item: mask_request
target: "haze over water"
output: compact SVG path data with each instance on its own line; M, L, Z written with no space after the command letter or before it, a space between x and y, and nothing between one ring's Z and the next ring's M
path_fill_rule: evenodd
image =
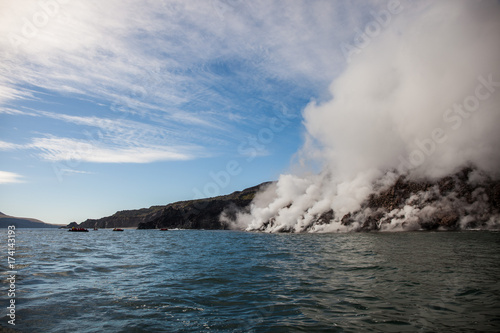
M366 332L446 332L498 332L500 328L500 287L498 283L500 251L500 233L491 231L321 234L271 234L228 231L160 230L128 230L118 233L107 230L91 231L87 233L69 233L64 230L17 229L17 262L18 266L16 328L23 332L285 332L293 331ZM4 310L0 326L8 326Z

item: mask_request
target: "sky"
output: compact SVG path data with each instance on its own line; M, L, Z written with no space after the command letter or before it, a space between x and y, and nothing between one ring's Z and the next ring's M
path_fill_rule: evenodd
M178 201L226 194L275 179L290 168L305 140L304 113L308 105L332 99L331 83L343 73L356 58L368 53L372 45L386 33L401 34L395 22L399 16L418 16L432 5L432 1L403 0L375 1L297 1L247 1L243 0L155 1L122 0L90 1L49 0L33 1L0 0L0 181L0 211L9 215L37 218L46 222L62 224L110 215L119 210L134 209Z

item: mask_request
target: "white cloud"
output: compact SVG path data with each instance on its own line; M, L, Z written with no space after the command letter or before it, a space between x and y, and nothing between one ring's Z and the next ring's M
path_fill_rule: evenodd
M57 138L53 135L48 135L48 138L33 138L31 144L17 144L4 141L0 141L0 150L29 149L44 150L39 156L46 160L63 160L76 159L89 162L106 163L120 162L143 163L160 160L182 160L208 156L208 153L202 153L199 146L187 143L195 134L191 132L185 132L183 138L184 144L177 146L169 133L177 128L166 122L161 125L152 125L127 119L112 119L93 116L75 116L59 113L36 110L28 112L8 108L0 109L0 113L11 115L18 115L50 118L81 126L88 127L88 129L83 128L81 132L86 139Z
M62 168L64 169L58 170L58 173L66 175L71 174L94 174L94 172L92 172L80 170L66 168Z
M74 2L53 0L47 1L26 0L21 3L17 1L4 1L0 6L0 35L5 37L0 40L0 60L6 67L9 80L0 84L0 102L26 98L23 85L29 84L52 91L98 97L121 106L122 112L167 117L176 122L196 120L193 124L202 128L214 122L208 113L193 114L182 105L196 101L202 109L214 103L224 106L229 112L234 102L215 87L222 74L212 66L220 62L235 60L247 67L234 74L240 77L248 76L243 85L250 83L262 89L260 82L267 77L292 82L297 86L309 89L312 83L325 82L345 65L339 47L340 41L348 37L362 18L353 5L320 1L292 1L285 4L279 1L225 2L216 0L188 3L184 1L123 1L119 0ZM243 109L239 112L258 114L260 109ZM259 117L251 117L251 121L258 121ZM230 122L228 117L221 120L226 123ZM353 19L345 20L347 14Z
M23 178L23 176L15 173L3 171L0 171L0 184L13 183L20 183L24 182L22 178Z
M17 149L22 148L24 147L21 145L16 144L3 141L0 140L0 151L5 151Z
M297 14L307 6L300 2L287 4L291 14L282 18L283 5L277 2L265 3L202 1L194 3L171 1L164 3L153 1L88 1L82 2L26 0L22 2L4 0L0 5L0 42L0 61L5 69L0 74L0 104L5 106L0 112L5 116L42 116L82 126L79 137L70 140L81 143L88 132L86 127L96 127L89 139L94 154L77 153L81 160L96 162L148 161L193 158L201 145L222 147L245 138L246 133L239 126L243 117L247 128L260 125L262 108L251 105L238 105L233 95L227 94L223 87L226 73L217 66L228 61L235 61L244 67L236 66L233 76L236 80L234 86L246 93L255 89L266 89L259 82L266 77L293 80L299 85L304 83L299 78L325 72L303 47L305 39L312 38L309 45L326 36L315 33L319 25L308 30L309 19L301 23ZM35 110L16 109L11 105L27 99L44 102L48 99L26 86L44 89L49 94L62 94L106 103L112 111L98 116ZM53 139L25 138L24 142L33 140L32 149L49 149L41 155L44 159L61 160L75 151L56 145L57 149L45 148L48 139L53 146ZM4 143L0 149L5 150L17 148L13 143ZM327 25L332 30L332 18L324 18L322 29ZM312 64L317 67L315 72L305 72ZM309 37L300 39L295 37L306 32ZM64 136L57 133L49 133L55 137ZM302 55L296 59L291 54Z
M64 138L51 137L49 138L35 138L32 143L26 146L28 148L34 148L42 151L39 156L44 159L50 161L77 161L101 163L147 163L159 161L174 160L185 160L192 159L195 155L184 152L188 150L182 147L176 148L171 147L155 146L142 147L140 146L112 146L100 143L93 143L89 141Z
M149 163L159 161L188 160L200 157L204 157L209 156L201 151L200 147L196 146L175 146L157 145L149 143L141 145L141 140L128 140L124 142L100 138L90 138L86 140L50 136L34 138L31 143L25 144L16 144L3 141L0 141L0 150L6 151L18 149L23 150L33 149L38 151L37 156L46 161L72 161L102 163Z
M0 114L13 115L30 115L37 116L34 114L28 113L26 112L11 108L0 107Z
M40 115L78 125L95 127L102 132L102 147L108 151L116 150L118 156L140 148L163 153L157 156L176 158L179 146L188 146L189 156L202 145L210 151L242 141L257 128L266 125L266 114L272 108L278 109L288 99L300 95L307 100L312 91L321 96L332 76L339 74L346 64L340 48L341 41L351 40L356 28L361 26L369 9L387 5L385 1L356 3L294 0L286 3L279 1L160 1L91 0L82 2L51 0L9 0L0 3L0 53L0 62L6 69L0 73L0 105L10 106L26 99L44 102L60 94L71 97L83 98L110 107L102 115L94 116L48 111L22 112L26 115ZM271 91L287 85L293 90L276 94ZM88 157L88 161L107 161L103 158ZM240 100L246 93L252 101ZM46 96L40 96L39 89L45 90ZM57 137L66 136L59 133L49 133ZM55 152L52 157L61 158L61 154ZM26 141L39 139L26 137ZM122 116L127 119L113 120Z

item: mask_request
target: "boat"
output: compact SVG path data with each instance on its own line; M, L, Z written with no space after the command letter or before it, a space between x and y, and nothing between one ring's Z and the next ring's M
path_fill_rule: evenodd
M70 229L68 229L68 231L73 232L88 232L89 230L85 228L77 228L73 227Z
M124 231L124 229L119 228L115 228L111 231Z
M166 228L162 228L159 230L163 231L167 231L170 229Z
M99 229L96 227L94 227L93 230L96 231Z

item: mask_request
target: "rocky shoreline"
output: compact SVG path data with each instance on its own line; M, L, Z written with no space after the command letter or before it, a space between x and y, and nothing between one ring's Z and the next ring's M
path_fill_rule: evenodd
M362 203L360 209L341 216L335 216L333 209L318 215L310 224L299 231L288 228L279 228L278 232L315 232L323 226L336 223L345 230L355 231L446 230L484 229L497 224L500 219L500 181L491 179L473 168L467 167L452 175L434 180L415 180L405 176L399 176L392 185L374 192ZM95 219L89 219L79 224L72 222L66 227L101 228L126 228L149 229L172 228L187 229L231 229L231 221L235 221L238 212L248 212L252 201L257 193L272 182L267 182L232 194L210 198L177 202L162 206L154 206L137 210L120 211L111 216ZM276 231L272 218L255 231ZM222 212L226 218L221 219Z
M126 228L149 229L169 228L192 229L228 229L229 225L221 221L219 217L223 211L230 216L236 214L236 212L249 206L255 195L262 187L270 183L266 182L256 186L252 187L226 195L210 198L177 202L162 206L156 206L135 210L130 210L120 211L110 216L97 219L88 219L80 224L73 222L67 225L67 228L76 227L106 229L107 228Z
M360 231L381 230L390 230L400 226L406 230L456 230L486 228L497 221L500 214L500 181L495 181L479 173L472 168L465 168L455 174L433 181L413 181L404 176L399 177L395 184L379 193L372 194L359 210L343 217L341 223L345 225L358 221Z
M302 226L297 230L296 226L277 225L273 217L254 230L266 232L305 232L366 231L401 231L424 230L458 230L499 228L500 224L500 181L494 180L480 172L476 168L467 167L452 175L433 180L416 180L404 175L397 177L392 185L383 187L370 194L367 199L362 202L359 209L337 217L332 209L317 215L308 225Z

